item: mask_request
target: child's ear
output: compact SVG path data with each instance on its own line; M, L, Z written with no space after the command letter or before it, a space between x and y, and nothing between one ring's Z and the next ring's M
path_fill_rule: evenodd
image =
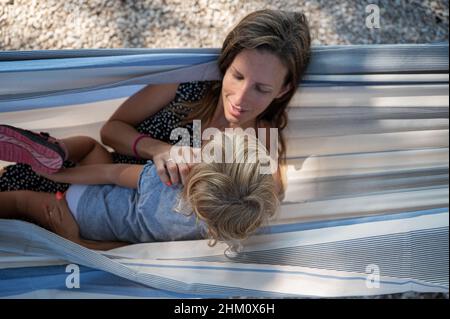
M290 91L292 87L291 83L289 83L285 85L275 98L277 99L281 97L289 91Z

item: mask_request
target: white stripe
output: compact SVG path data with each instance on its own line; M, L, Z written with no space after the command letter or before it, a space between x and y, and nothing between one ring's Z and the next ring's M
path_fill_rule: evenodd
M287 224L302 221L306 222L311 221L326 220L350 217L375 215L398 211L400 212L420 210L424 207L443 207L448 206L448 201L449 191L447 187L432 189L416 190L405 192L398 192L360 196L350 196L346 198L330 199L300 203L296 201L298 196L294 186L289 186L285 200L281 207L280 212L273 224Z
M448 94L448 84L440 85L414 85L368 86L353 86L311 87L301 87L294 96L289 105L292 107L386 107L428 107L449 106Z
M99 132L89 132L85 133L85 126L89 127L93 125L102 125L127 98L120 98L122 99L107 100L91 103L31 110L14 112L8 112L0 113L0 118L2 123L7 123L12 126L23 127L30 130L37 131L48 131L58 137L68 137L75 132L83 133L83 135L98 136Z
M300 245L307 245L325 243L374 236L398 233L417 230L448 226L448 213L440 213L442 214L428 215L404 219L372 222L368 223L334 227L299 231L286 233L253 236L244 243L244 251L251 251L275 249ZM226 244L219 244L213 247L208 247L206 239L197 241L167 242L151 243L122 247L104 253L109 256L125 257L147 259L161 259L199 257L215 255L222 255L226 248Z
M287 141L287 157L300 157L324 155L333 155L351 153L358 153L379 152L391 150L406 150L432 148L448 148L448 130L434 130L432 131L422 131L376 134L367 134L343 136L314 137L306 138L292 138Z
M38 93L43 91L64 90L77 88L88 88L103 85L112 84L121 81L132 79L141 74L148 75L160 72L168 71L182 67L186 65L169 65L161 66L153 65L151 66L137 66L117 67L99 68L91 67L87 69L54 70L38 71L23 71L16 73L11 73L6 77L0 75L0 95L20 94L29 93ZM54 80L59 77L59 81Z
M147 273L185 282L189 284L198 284L221 285L272 292L298 295L319 296L325 297L373 295L388 293L396 293L405 291L405 285L412 290L426 290L430 289L420 285L418 281L414 284L406 284L407 280L381 276L380 281L393 283L381 283L379 290L368 288L366 282L368 275L364 273L366 269L361 269L361 273L326 270L303 267L282 266L270 265L229 264L210 262L185 262L153 260L149 261L134 259L130 262L134 264L147 263L157 267L129 266L140 273ZM190 269L186 267L212 267L212 269ZM183 268L169 268L163 266L180 266ZM434 288L432 290L445 291L445 288L438 289ZM228 270L227 269L236 269L236 271Z
M348 81L355 82L398 82L420 82L425 84L427 82L449 82L449 74L352 74L350 75L308 75L303 78L306 81L331 81L339 83Z
M414 131L439 130L448 130L448 119L442 118L434 119L373 119L356 121L353 119L338 119L332 120L324 119L312 120L314 119L296 120L290 120L286 130L285 137L289 139L296 138L303 138L351 135L358 134L377 134Z
M448 166L449 162L449 154L447 148L439 148L437 149L409 150L403 151L380 152L344 155L316 156L309 156L305 158L290 158L287 162L288 166L287 173L289 180L293 180L297 178L309 178L313 177L318 178L337 176L350 176L356 174L369 174L408 171L412 169L422 169Z

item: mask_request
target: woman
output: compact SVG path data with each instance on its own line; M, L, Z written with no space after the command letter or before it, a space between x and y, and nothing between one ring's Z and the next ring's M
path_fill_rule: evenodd
M115 150L113 157L115 163L144 163L149 159L153 160L157 172L162 182L170 185L182 182L190 171L187 163L176 163L170 159L170 147L179 141L170 140L170 132L177 127L186 127L192 135L192 120L201 119L202 128L215 127L222 130L227 127L258 128L277 128L279 141L278 158L282 169L285 163L285 143L282 132L287 123L286 109L309 62L311 40L306 18L302 13L268 10L261 10L248 15L229 33L224 42L218 62L219 68L223 76L223 81L213 82L178 83L147 86L124 102L105 124L101 131L102 142ZM64 191L68 185L55 183L33 173L26 165L14 165L6 168L0 180L0 191L24 189L49 192ZM276 179L280 196L284 193L283 176L277 169ZM77 148L71 144L69 139L62 140L69 152L77 152ZM270 136L266 136L266 141L270 141ZM77 157L72 153L71 158Z

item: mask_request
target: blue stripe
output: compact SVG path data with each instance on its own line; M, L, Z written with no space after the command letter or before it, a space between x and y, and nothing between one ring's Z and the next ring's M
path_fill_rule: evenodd
M93 73L96 68L103 68L122 67L126 68L134 66L185 66L209 62L217 59L217 55L205 54L198 54L194 55L182 54L152 54L148 55L140 55L112 57L76 58L29 61L0 62L0 73L9 73L8 77L13 73L31 72L42 71L68 70L77 69L91 69Z
M437 214L448 213L448 207L444 208L439 208L409 212L396 213L385 215L380 215L363 217L349 218L327 221L321 221L302 223L274 225L263 227L257 234L269 234L284 233L314 229L318 229L341 226L361 224L380 221L397 220Z
M311 277L315 277L327 279L348 280L355 281L353 280L366 281L368 276L364 277L341 277L329 275L323 275L310 273L303 271L290 271L271 269L238 268L225 267L215 266L190 266L168 265L143 264L141 263L125 263L127 262L121 264L137 267L156 268L188 269L209 270L222 270L234 272L243 272L276 273L283 274L302 275ZM415 284L420 285L424 287L448 289L448 285L429 284L421 283L413 280L409 280L399 283L392 281L386 281L380 281L380 284L402 285L411 284Z
M218 55L221 50L214 48L189 48L169 49L159 48L155 49L137 48L128 48L126 49L78 49L56 50L41 50L7 51L0 51L0 62L7 61L20 61L31 60L54 59L82 58L95 57L102 57L125 56L149 54L180 54L184 55L203 54Z
M66 278L71 274L65 272L66 265L57 265L59 266L31 267L13 268L0 270L0 297L13 296L39 290L48 289L70 292L96 294L100 294L121 295L133 297L149 297L153 298L157 297L174 298L198 298L199 294L188 294L153 288L119 277L104 271L98 270L83 266L79 266L80 270L80 288L74 288L70 289L66 287ZM218 297L208 295L208 297Z
M313 74L358 74L366 72L380 73L389 71L406 72L413 70L448 70L448 42L432 44L404 44L348 45L316 46L312 47L312 59L307 71ZM93 57L105 57L129 55L138 55L171 54L178 53L182 55L205 53L218 56L220 49L201 49L113 49L81 50L51 50L29 51L0 51L0 61L21 61L33 59L51 59Z

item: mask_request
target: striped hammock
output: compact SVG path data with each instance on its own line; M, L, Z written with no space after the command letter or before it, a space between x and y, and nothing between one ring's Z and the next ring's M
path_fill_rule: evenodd
M289 106L289 121L287 129L288 185L286 195L277 218L259 234L247 240L241 252L232 254L225 251L225 246L208 247L207 240L152 243L132 245L105 252L89 250L30 223L14 220L0 220L0 298L112 298L119 297L182 298L247 296L254 297L296 297L303 296L326 297L365 296L407 292L449 292L448 139L449 76L448 43L428 45L367 45L315 47L307 74ZM88 135L98 139L101 125L126 98L148 84L218 79L217 49L174 49L170 50L125 49L121 50L92 50L0 52L0 122L39 131L47 131L56 136ZM80 285L70 285L72 279L79 275Z

